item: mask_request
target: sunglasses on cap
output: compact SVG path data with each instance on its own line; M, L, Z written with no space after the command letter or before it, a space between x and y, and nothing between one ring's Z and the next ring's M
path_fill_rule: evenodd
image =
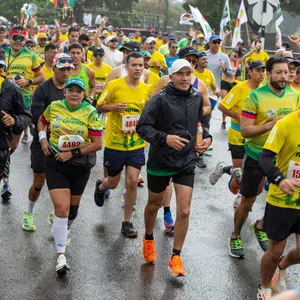
M117 42L117 39L113 39L109 41L112 42L114 43Z
M18 41L22 42L26 39L24 38L26 37L15 35L13 36L12 37L13 42L14 41Z
M103 53L97 52L99 53L95 53L92 55L96 58L100 58L104 56L104 53Z
M72 58L66 57L61 57L63 58L59 58L58 61L59 63L63 64L67 63L68 64L72 64L73 62Z

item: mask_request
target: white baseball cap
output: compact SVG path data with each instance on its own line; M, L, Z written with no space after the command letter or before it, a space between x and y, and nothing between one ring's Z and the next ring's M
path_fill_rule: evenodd
M172 65L170 69L169 70L169 75L173 75L173 74L178 72L179 71L183 68L185 67L190 68L188 69L192 72L194 72L194 70L188 61L184 59L177 59Z
M146 39L146 43L152 43L154 40L156 43L156 39L153 37L149 37Z

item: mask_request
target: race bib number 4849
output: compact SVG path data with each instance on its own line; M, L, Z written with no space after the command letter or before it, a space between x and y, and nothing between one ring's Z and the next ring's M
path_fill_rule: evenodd
M125 133L132 133L136 132L136 127L138 123L140 116L141 115L136 115L132 116L122 116L122 132Z

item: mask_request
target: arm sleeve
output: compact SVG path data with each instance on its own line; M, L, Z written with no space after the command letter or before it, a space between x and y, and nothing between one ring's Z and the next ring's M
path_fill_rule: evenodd
M13 109L12 116L13 116L15 120L15 124L12 128L12 133L15 135L21 135L22 131L27 128L29 123L31 119L31 115L28 108L27 107L21 90L19 87L15 87L12 97L13 103Z
M93 112L89 115L88 122L88 129L89 135L94 136L102 136L102 126L99 119L97 110L96 109L92 111Z
M233 71L232 71L229 59L226 54L225 58L225 62L226 68L227 69L225 73L227 75L225 76L232 77L233 75Z
M43 113L47 106L47 100L44 92L42 87L40 86L38 86L33 95L31 108L32 118L34 125L36 125L39 118Z
M156 95L147 102L145 108L142 113L137 126L136 129L137 132L140 136L142 138L151 144L156 146L166 144L167 133L160 131L155 128L156 119L159 117L161 97L160 94Z

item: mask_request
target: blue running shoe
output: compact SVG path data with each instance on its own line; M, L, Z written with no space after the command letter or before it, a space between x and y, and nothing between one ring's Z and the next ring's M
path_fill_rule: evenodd
M164 220L165 232L170 232L174 230L174 220L173 220L171 212L166 212L168 213L164 214Z
M110 189L108 189L104 192L104 196L106 199L110 197L110 193L111 193Z

